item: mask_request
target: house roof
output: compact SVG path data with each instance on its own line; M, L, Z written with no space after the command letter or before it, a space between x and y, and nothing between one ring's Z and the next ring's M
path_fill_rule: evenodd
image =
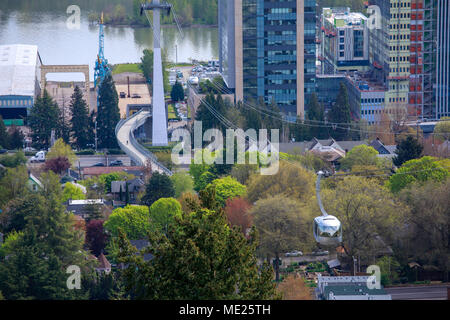
M149 246L149 241L147 240L142 239L140 240L130 240L131 245L135 246L138 251L140 251L144 249L148 246ZM144 256L144 261L148 261L153 259L154 256L153 255L149 253L145 253Z
M43 186L39 179L36 177L31 173L29 175L29 180L30 180L34 183L38 185L38 186L42 188Z
M122 192L126 192L126 185L127 181L113 181L111 184L111 192L114 193L120 193L120 189L122 186ZM146 184L141 180L142 179L137 178L128 181L128 189L129 191L133 191L140 188L141 187Z
M101 253L98 258L99 264L97 268L98 269L111 269L111 265L110 263L107 259L103 253Z
M84 168L83 173L83 175L91 175L95 176L99 175L112 173L117 172L125 172L133 174L138 173L138 175L143 173L145 169L143 168L145 167L131 167L133 166L123 167L116 166L114 167L92 167Z

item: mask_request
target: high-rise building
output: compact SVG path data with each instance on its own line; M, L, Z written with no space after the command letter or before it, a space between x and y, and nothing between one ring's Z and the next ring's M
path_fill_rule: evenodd
M323 8L321 19L321 31L322 36L321 43L321 52L319 58L322 62L322 74L333 74L342 72L365 71L369 70L369 31L367 25L367 17L361 13L351 12L349 8Z
M264 99L266 103L276 102L281 111L293 116L298 115L303 117L309 96L315 89L316 59L316 0L292 0L288 1L258 0L219 0L219 35L220 69L227 86L235 91L236 101Z
M406 109L408 102L410 78L410 53L414 46L415 50L423 51L417 44L411 45L410 34L411 36L411 0L371 0L369 4L378 6L379 10L375 13L382 16L375 18L382 23L371 28L369 53L371 61L374 67L376 78L386 84L387 88L385 99L385 107L389 109L398 108Z
M408 115L422 119L437 119L449 115L450 109L449 95L450 87L450 57L449 48L450 35L449 31L450 25L450 2L446 0L371 0L369 4L379 6L381 17L381 28L373 28L370 33L370 58L378 78L386 83L388 90L386 94L386 105L391 108L407 106Z
M436 62L436 104L435 115L437 119L450 116L450 4L448 0L439 0L435 2L436 18L436 37L437 41Z

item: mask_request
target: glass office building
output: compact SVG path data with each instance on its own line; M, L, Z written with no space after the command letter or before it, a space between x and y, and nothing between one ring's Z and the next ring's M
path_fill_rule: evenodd
M219 0L219 23L221 72L230 88L235 89L236 100L254 101L262 99L267 103L275 102L282 111L293 116L298 115L302 116L310 94L315 91L316 57L316 0ZM225 18L220 15L226 12L234 13L233 18ZM234 63L229 62L234 59Z

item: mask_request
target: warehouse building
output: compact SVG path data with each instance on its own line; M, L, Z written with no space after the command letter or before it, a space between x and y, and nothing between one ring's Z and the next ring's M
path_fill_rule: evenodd
M37 96L41 94L40 79L40 74L42 62L38 51L38 47L33 45L24 45L19 44L15 45L0 45L0 113L6 125L23 125L29 110L33 105Z

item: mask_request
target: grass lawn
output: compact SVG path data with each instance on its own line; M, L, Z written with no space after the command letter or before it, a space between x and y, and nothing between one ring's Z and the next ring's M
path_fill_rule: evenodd
M177 115L173 104L169 104L168 107L168 120L175 119L179 120L180 119Z
M113 66L113 70L112 71L113 75L116 74L124 73L125 72L142 73L141 69L139 67L139 63L128 63L126 64L118 64Z

